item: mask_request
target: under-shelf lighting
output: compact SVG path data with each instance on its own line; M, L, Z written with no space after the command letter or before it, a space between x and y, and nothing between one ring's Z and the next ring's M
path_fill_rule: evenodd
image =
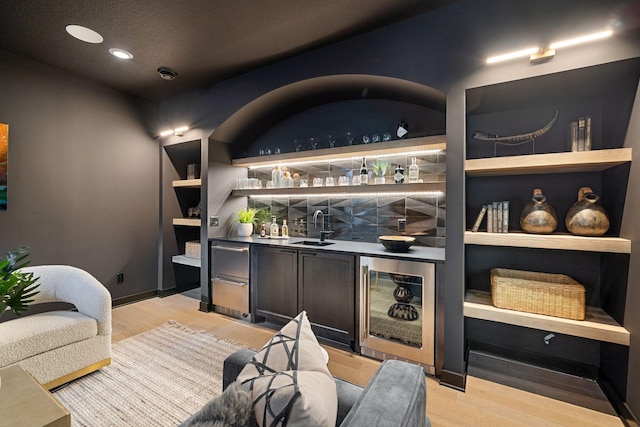
M283 161L266 164L254 165L248 166L249 169L270 169L276 166L286 166L290 167L303 165L316 164L327 164L334 163L338 161L356 161L361 162L363 156L358 156L344 157L336 156L335 158L327 159L313 160L289 162L284 160ZM381 154L376 154L364 157L374 158L376 159L392 157L413 156L420 156L436 154L444 150L440 149L433 149L431 150L412 151ZM313 153L311 150L309 153Z
M342 192L338 193L306 193L284 194L255 194L249 195L249 198L271 198L294 197L298 198L303 197L361 197L364 193L359 192L357 193ZM441 191L422 191L406 192L400 191L388 192L376 192L374 189L369 193L384 197L393 196L440 196L445 194Z
M550 60L555 56L555 51L562 48L590 42L603 39L613 35L613 30L606 30L569 39L553 42L547 45L540 47L533 47L490 57L486 61L487 64L493 64L495 63L528 56L531 63L538 63Z

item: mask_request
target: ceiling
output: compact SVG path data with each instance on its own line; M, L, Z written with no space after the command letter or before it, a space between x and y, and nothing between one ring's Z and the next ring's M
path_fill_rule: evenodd
M404 19L450 3L455 0L134 0L3 0L0 6L0 48L59 68L123 92L157 102L195 88L208 86L216 82L261 66ZM64 28L71 23L94 29L104 37L104 43L92 44L80 41L68 35ZM129 61L118 59L107 53L110 47L123 48L135 56ZM158 67L168 67L179 74L174 81L162 80L157 71Z

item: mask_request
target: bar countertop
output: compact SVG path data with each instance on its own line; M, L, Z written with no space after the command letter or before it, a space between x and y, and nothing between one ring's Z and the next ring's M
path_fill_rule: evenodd
M396 253L388 251L379 243L357 242L328 239L325 241L332 244L325 246L306 245L302 243L303 241L314 242L318 242L318 239L296 237L292 237L288 239L278 238L262 238L255 235L250 237L230 236L216 237L208 239L211 242L224 243L224 242L247 243L253 245L266 245L276 247L284 247L301 250L318 250L330 252L335 252L348 253L356 255L401 259L418 261L445 262L445 248L439 248L419 246L414 246L410 247L408 252L402 253Z

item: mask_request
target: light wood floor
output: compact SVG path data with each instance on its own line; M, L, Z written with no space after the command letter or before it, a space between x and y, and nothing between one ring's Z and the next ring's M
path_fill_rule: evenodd
M467 378L466 392L461 392L439 385L437 378L427 376L427 413L434 427L483 426L499 427L536 426L577 426L584 427L623 426L618 418L595 411L472 377ZM171 319L191 328L209 331L219 338L233 340L248 347L258 349L274 334L273 330L213 313L198 312L198 300L182 295L174 295L166 298L155 298L119 307L113 308L113 341L115 342L156 327ZM365 385L378 367L380 362L325 346L330 356L329 368L333 375L356 384Z

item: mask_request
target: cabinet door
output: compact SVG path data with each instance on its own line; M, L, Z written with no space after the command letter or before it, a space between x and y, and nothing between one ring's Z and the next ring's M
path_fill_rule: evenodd
M299 279L298 298L300 310L305 310L317 335L352 346L355 341L355 258L351 255L325 253L318 251L300 251L298 257L298 269Z
M283 320L289 320L298 314L297 277L297 250L260 247L252 248L253 258L253 271L251 285L254 314Z

